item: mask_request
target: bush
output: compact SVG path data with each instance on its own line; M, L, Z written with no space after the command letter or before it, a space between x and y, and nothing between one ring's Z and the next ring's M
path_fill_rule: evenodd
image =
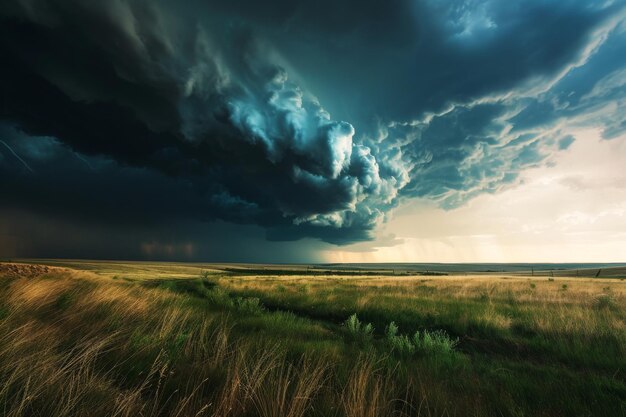
M208 271L204 270L202 270L200 274L201 281L203 286L208 289L212 289L218 285L218 279Z
M243 298L239 297L235 299L235 306L238 311L245 314L250 315L255 315L259 314L263 312L264 308L260 302L259 298Z
M360 321L355 313L348 318L343 324L346 330L348 335L352 340L363 343L364 342L369 342L373 338L373 334L374 328L371 323L365 324Z
M594 308L598 309L599 310L614 310L618 307L612 295L610 294L603 294L599 296L598 296L594 302Z
M410 355L414 353L416 349L416 347L406 335L398 335L398 327L395 322L391 322L386 328L385 332L386 336L386 340L391 350L395 353L404 356Z
M458 338L452 338L443 330L416 332L412 339L405 335L398 334L399 327L392 321L385 329L385 337L387 345L393 353L403 356L409 356L417 353L429 355L448 355L453 354L458 343Z
M393 321L386 327L385 332L387 339L387 340L391 340L396 337L397 337L398 327Z
M230 297L228 293L221 288L217 287L210 290L205 289L203 292L204 297L208 300L209 303L217 306L224 307L233 307L233 301Z
M416 347L417 351L428 354L449 354L453 353L459 341L458 338L451 338L443 329L430 332L425 330L421 336L418 330L413 337L413 341Z

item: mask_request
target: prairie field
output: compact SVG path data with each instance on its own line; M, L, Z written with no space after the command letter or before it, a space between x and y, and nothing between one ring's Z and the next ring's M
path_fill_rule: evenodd
M30 260L0 264L0 416L225 416L268 417L335 416L340 417L449 416L626 416L626 283L623 270L546 273L442 273L428 272L325 269L296 266Z

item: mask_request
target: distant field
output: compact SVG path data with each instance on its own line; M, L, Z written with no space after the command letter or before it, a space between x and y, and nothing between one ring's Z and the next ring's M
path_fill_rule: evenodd
M94 271L100 274L146 274L150 275L173 274L181 276L195 276L202 270L218 271L252 275L287 275L297 273L309 275L452 275L468 276L479 275L501 276L574 277L626 278L626 263L563 263L549 264L545 263L505 264L486 263L482 264L403 263L337 264L244 264L150 262L68 260L29 259L14 262L63 266L71 268Z
M626 268L622 265L443 265L439 264L349 265L270 265L28 260L0 265L0 414L8 416L344 416L626 416Z

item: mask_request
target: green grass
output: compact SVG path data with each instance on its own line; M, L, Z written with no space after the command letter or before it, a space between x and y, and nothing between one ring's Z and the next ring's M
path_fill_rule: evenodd
M207 266L141 264L133 274L135 265L92 263L88 272L53 272L41 277L0 278L0 381L0 409L5 416L143 415L148 416L415 416L626 416L626 312L624 308L625 283L620 281L495 279L440 277L317 276L261 275L209 272Z

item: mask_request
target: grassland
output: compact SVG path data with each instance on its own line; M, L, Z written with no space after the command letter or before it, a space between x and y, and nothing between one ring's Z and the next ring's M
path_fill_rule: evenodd
M406 273L387 275L296 267L67 261L28 261L45 265L0 264L0 416L371 416L626 416L626 283L615 270L611 278L532 276L488 274L435 276Z

